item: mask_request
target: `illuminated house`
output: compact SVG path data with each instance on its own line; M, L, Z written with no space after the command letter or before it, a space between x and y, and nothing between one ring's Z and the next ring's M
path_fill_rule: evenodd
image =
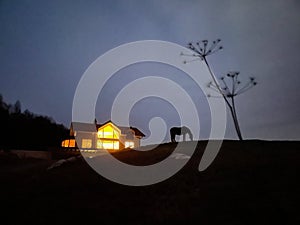
M62 147L67 148L75 148L77 147L81 149L99 149L116 150L120 150L126 148L136 148L140 146L140 139L146 136L141 131L134 127L127 127L119 126L115 125L111 120L103 124L93 124L73 122L71 124L70 131L70 135L72 138L62 141ZM76 142L74 141L76 136Z

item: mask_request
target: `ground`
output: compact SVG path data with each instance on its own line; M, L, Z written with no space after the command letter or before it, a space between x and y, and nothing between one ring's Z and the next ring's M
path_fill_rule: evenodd
M243 142L231 141L225 141L216 159L208 169L203 172L198 172L198 167L206 142L199 142L196 152L183 169L171 178L155 185L140 187L131 187L114 183L100 176L81 158L52 169L46 169L57 160L21 160L7 153L0 155L0 166L2 219L9 218L8 224L100 224L226 224L300 224L299 207L299 200L300 142L273 142L252 140ZM148 152L126 151L113 155L122 161L138 165L147 165L160 160L170 154L176 144L163 144L156 149Z

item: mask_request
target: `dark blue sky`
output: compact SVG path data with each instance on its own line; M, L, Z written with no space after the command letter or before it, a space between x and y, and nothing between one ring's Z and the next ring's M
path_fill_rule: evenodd
M28 109L33 112L50 116L58 122L68 126L71 120L72 102L77 83L88 66L98 57L118 45L138 40L153 39L169 41L184 45L191 41L221 38L224 50L210 57L209 61L218 77L231 70L239 70L246 80L249 75L257 77L259 85L237 98L237 105L243 133L246 138L277 139L300 139L300 59L299 55L300 37L300 2L295 0L235 1L219 1L215 0L203 1L167 1L161 0L151 1L10 1L1 1L0 2L0 91L5 101L13 103L17 100L21 101L23 109ZM176 74L171 78L180 84L189 85L184 75L171 69L145 64L121 72L132 79L146 68L155 68L147 75L163 74L167 77ZM143 130L147 130L146 124L150 117L162 114L156 110L145 109L141 102L133 111L132 120ZM175 124L177 116L172 107L160 100L146 99L145 105L160 105L168 118L168 125ZM110 118L105 108L100 107L96 117L101 123ZM229 117L226 138L236 137ZM203 110L204 131L203 138L207 135L209 120ZM206 105L200 105L204 94L190 90L190 94L196 98L199 93L199 110ZM118 73L110 89L117 90L124 81L118 81ZM146 111L145 119L137 118L142 114ZM106 101L108 106L111 100L108 93Z

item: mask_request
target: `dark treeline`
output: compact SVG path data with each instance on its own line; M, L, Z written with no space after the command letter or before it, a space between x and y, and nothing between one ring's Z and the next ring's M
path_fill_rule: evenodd
M21 110L21 103L18 101L13 105L5 103L1 95L0 96L0 125L1 132L0 145L0 149L8 150L11 149L21 149L42 150L46 150L52 147L59 147L62 140L68 137L69 132L67 128L60 124L56 124L54 120L49 117L45 116L37 115L26 109L23 113Z

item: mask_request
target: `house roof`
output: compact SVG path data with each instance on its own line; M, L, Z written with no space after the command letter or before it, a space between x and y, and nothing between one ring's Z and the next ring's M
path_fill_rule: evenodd
M95 124L91 123L86 123L76 122L72 122L71 125L71 129L72 131L77 130L83 132L97 132L97 128L96 128Z
M138 128L130 126L131 127L119 126L115 124L110 120L102 124L97 124L96 127L97 125L97 130L101 127L109 123L111 123L115 126L120 129L122 134L126 134L127 133L131 130L134 132L135 136L141 137L145 137L145 133L144 135Z
M96 124L96 127L94 123L89 123L73 122L72 121L70 130L72 135L74 135L74 133L73 131L77 130L83 132L97 132L98 129L103 126L109 123L111 123L115 126L120 130L122 134L126 134L131 131L133 131L135 136L140 137L145 137L145 133L144 135L138 128L130 126L130 127L123 126L119 126L115 124L111 121L110 120L102 124Z
M134 127L130 127L130 129L132 129L135 133L136 136L145 137L145 133L144 135L139 129Z

